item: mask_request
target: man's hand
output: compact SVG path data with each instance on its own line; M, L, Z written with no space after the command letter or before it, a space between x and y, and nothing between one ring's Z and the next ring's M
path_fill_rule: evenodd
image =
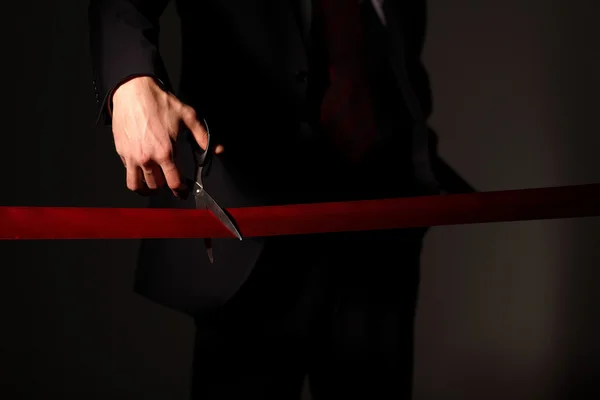
M140 193L150 192L166 184L177 196L188 191L185 182L175 163L174 156L174 144L183 125L188 127L200 147L205 150L207 143L207 133L204 126L198 119L194 110L181 102L173 95L162 90L152 77L137 77L118 87L113 96L112 121L114 140L117 153L121 156L127 170L127 187L131 190ZM217 154L224 150L220 145L214 149Z

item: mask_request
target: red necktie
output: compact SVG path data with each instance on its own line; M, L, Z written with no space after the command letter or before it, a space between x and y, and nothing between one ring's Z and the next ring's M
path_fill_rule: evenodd
M324 95L321 111L321 122L324 129L330 136L336 146L351 162L360 162L372 143L376 133L375 118L367 74L364 36L358 0L317 0L321 7L317 11L320 15L323 26L323 31L328 60L330 85Z

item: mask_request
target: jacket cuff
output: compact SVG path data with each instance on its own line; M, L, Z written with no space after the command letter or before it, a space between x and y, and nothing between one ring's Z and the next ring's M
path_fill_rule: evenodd
M130 75L119 81L106 93L102 100L100 100L100 96L95 78L93 82L95 93L96 101L99 107L99 112L96 119L96 125L108 126L112 126L112 97L115 91L123 84L135 78L145 76L153 78L161 89L167 92L171 92L170 87L164 80L153 74L141 73L143 74L136 74Z

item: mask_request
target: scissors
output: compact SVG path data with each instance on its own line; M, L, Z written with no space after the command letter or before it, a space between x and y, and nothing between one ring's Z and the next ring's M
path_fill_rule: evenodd
M213 153L208 126L205 121L204 125L207 133L207 145L205 150L202 150L188 130L188 140L192 147L193 158L196 168L195 178L190 187L195 200L196 209L208 210L231 232L240 240L242 240L242 236L231 219L212 197L206 192L202 179L210 163L210 158ZM204 242L210 262L214 264L214 258L212 246L212 240L205 237Z

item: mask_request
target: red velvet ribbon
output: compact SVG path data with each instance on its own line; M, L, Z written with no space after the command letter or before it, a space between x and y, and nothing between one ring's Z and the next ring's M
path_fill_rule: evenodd
M238 226L242 236L247 237L369 230L545 219L600 216L600 184L574 186L448 195L393 199L278 206L238 208L228 210ZM34 207L0 207L0 239L123 239L146 238L229 238L234 236L208 211L168 209L100 208Z

